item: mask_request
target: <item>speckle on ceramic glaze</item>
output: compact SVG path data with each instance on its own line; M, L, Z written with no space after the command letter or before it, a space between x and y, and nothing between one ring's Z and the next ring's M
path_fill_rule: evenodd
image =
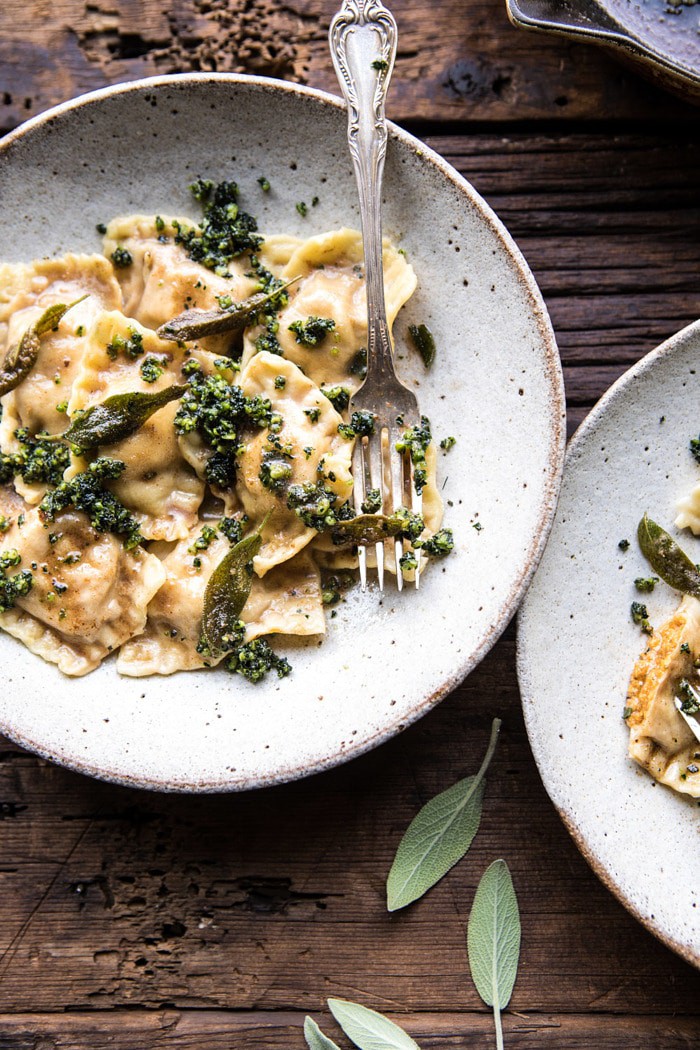
M315 639L276 645L294 664L291 677L259 688L221 671L188 673L141 682L117 677L112 658L87 678L69 680L1 633L0 652L8 672L0 696L0 731L40 754L93 776L152 789L191 792L240 790L289 780L332 766L377 745L426 713L476 665L507 625L539 560L554 512L563 458L564 402L560 363L545 307L523 258L488 206L446 162L406 133L392 126L386 168L385 232L400 239L419 275L419 289L397 324L397 335L429 315L439 352L428 381L416 354L407 354L400 367L406 382L421 380L421 407L441 431L456 436L444 497L478 506L488 525L479 536L448 509L444 523L456 529L457 552L444 573L436 564L425 574L419 591L386 592L350 590L339 620L328 620L328 634L320 649ZM0 255L10 261L67 251L99 251L96 223L129 211L194 213L187 185L194 175L238 180L244 201L257 211L261 229L308 235L359 221L342 102L326 94L269 79L215 74L186 74L111 87L58 107L14 132L0 146L1 229L12 230L11 242L0 245ZM99 156L110 157L103 177L81 167L74 143L84 133ZM464 295L464 270L444 247L455 222L469 261L469 297ZM303 221L293 207L305 194L312 198L321 171L329 184L318 207ZM528 414L519 413L517 388L501 378L515 367L527 378ZM300 130L313 127L303 165L296 152ZM260 195L256 180L263 171L275 192ZM25 224L15 222L30 200L33 208ZM186 151L176 141L182 129L188 129ZM56 177L45 180L48 156ZM420 623L420 635L400 626ZM146 97L158 99L157 114Z
M630 672L644 645L628 614L633 579L650 573L633 536L644 511L672 530L676 499L698 482L698 467L688 452L688 438L698 431L696 398L678 398L679 379L700 357L700 322L694 323L663 344L619 379L585 420L569 446L564 481L551 539L518 618L518 671L527 729L545 787L588 862L628 909L656 935L690 962L700 967L700 920L698 916L697 801L657 785L627 757L629 732L621 718ZM659 624L678 606L678 594L662 583L654 589L653 618ZM694 560L700 560L697 542L688 531L679 540ZM659 429L656 422L669 404L674 404L673 416ZM602 720L603 710L610 702L621 717ZM620 537L631 537L620 565ZM654 441L647 440L653 423Z

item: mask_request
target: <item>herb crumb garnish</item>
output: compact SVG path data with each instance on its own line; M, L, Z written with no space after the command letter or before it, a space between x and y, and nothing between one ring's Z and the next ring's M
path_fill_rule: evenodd
M165 358L149 355L142 363L140 367L140 373L143 380L148 383L154 383L165 373L167 362Z
M297 343L310 348L315 347L325 340L328 334L335 329L336 323L334 319L310 315L305 322L298 320L293 322L288 326L288 330L294 333Z
M659 581L659 577L653 576L645 578L639 577L634 580L635 589L641 593L651 593Z
M453 436L449 436L444 438L440 441L440 448L445 452L449 451L456 443L457 439Z
M621 551L625 552L629 549L630 545L630 541L626 539L623 539L618 542L618 547Z
M636 625L640 626L644 633L649 634L653 634L653 628L649 622L649 614L646 605L635 601L631 603L630 611L632 620Z
M295 206L296 210L301 217L306 217L308 213L308 205L303 201L299 201Z
M257 181L260 186L262 191L266 193L270 191L271 187L269 180L264 176L260 176Z
M133 263L133 257L130 251L122 247L117 247L111 254L110 258L116 269L121 269L130 267Z

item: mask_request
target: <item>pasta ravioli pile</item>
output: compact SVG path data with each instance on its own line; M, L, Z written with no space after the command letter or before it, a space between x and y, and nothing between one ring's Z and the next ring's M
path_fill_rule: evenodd
M366 303L360 234L344 228L302 240L288 235L260 236L254 219L238 207L236 185L199 182L192 189L205 208L203 220L137 214L118 218L102 229L104 255L71 255L24 264L0 264L0 406L0 626L67 675L85 675L116 650L119 673L139 677L224 664L255 682L269 670L285 676L290 665L266 643L269 635L322 635L326 629L324 608L338 596L338 575L357 566L351 524L373 508L352 508L351 458L358 425L348 415L348 400L362 381L366 350ZM408 512L393 530L422 556L445 554L452 548L451 532L441 528L442 506L435 482L435 453L426 419L412 439L423 468L423 517L416 522ZM383 253L389 323L415 290L416 276L403 254L386 242ZM238 567L245 583L242 609L212 609L221 626L214 643L203 626L205 606L232 586L228 568L245 549L255 553ZM225 565L224 587L213 586Z

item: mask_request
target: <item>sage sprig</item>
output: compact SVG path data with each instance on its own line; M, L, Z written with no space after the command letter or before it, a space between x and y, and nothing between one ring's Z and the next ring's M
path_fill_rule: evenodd
M445 875L468 851L479 827L485 783L485 775L495 751L501 722L497 717L493 722L488 748L477 774L463 779L425 804L410 824L400 843L387 880L387 909L393 911L405 907L423 895Z
M176 316L157 329L157 334L162 340L184 342L226 332L240 332L251 323L264 308L301 278L295 277L272 291L255 293L243 301L237 302L228 307L211 310L189 309Z
M218 565L209 580L205 591L201 629L201 643L211 653L222 653L231 649L238 620L250 594L253 576L252 561L259 551L262 543L262 533L269 514L256 530L235 544Z
M323 1033L319 1026L310 1016L306 1016L304 1023L304 1034L309 1050L340 1050L336 1043Z
M418 1044L399 1026L380 1013L350 1001L330 998L327 1004L334 1018L344 1032L360 1050L420 1050Z
M478 885L468 923L467 942L469 965L473 981L482 1000L493 1008L497 1050L503 1050L501 1012L509 1003L517 975L520 947L521 930L518 904L510 873L506 862L500 859L493 862L485 872Z
M671 536L645 513L638 525L638 541L643 554L655 572L669 585L680 592L700 598L700 571Z
M37 320L27 328L18 343L9 348L0 369L0 397L17 387L33 368L39 354L41 337L48 332L56 329L63 316L87 297L86 295L68 304L55 304L47 308Z
M134 433L157 411L171 401L181 398L188 388L184 385L174 384L156 392L130 392L113 395L84 411L76 413L68 429L59 436L83 451L114 443L124 439Z

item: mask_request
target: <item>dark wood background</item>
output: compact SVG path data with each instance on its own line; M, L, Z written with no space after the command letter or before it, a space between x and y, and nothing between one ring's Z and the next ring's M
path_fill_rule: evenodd
M700 1038L699 975L644 930L599 882L575 848L543 790L524 731L514 667L513 625L479 669L431 715L377 752L312 780L241 796L167 797L107 786L66 772L0 741L0 1049L5 1050L222 1050L268 1047L301 1050L303 1014L310 1011L322 1022L326 996L349 997L396 1016L424 1048L493 1047L492 1022L468 978L464 929L477 880L492 858L507 858L519 895L524 929L520 973L504 1027L510 1050L646 1047L663 1050L697 1047ZM507 21L502 0L404 0L394 4L402 39L391 102L392 116L447 157L490 202L515 236L538 279L552 316L564 364L571 431L614 379L642 355L700 314L700 156L698 111L653 87L599 49L515 31ZM0 10L0 127L3 131L60 100L105 84L155 73L213 69L281 76L336 90L324 40L334 4L326 0L175 0L167 10L156 0L8 0ZM504 718L502 738L489 780L481 831L468 857L422 902L392 917L384 909L384 881L400 834L423 801L477 767L494 714Z

